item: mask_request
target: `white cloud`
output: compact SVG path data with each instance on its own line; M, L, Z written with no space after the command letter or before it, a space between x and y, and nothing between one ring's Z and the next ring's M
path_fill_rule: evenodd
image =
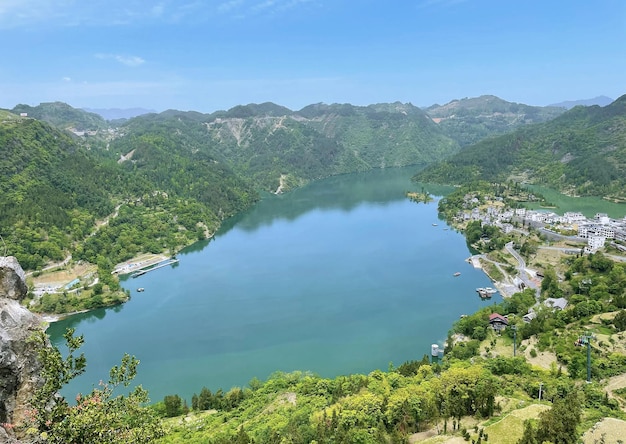
M142 65L146 61L142 58L137 56L133 56L114 54L102 54L100 53L95 55L96 58L101 59L111 59L130 67L136 67Z
M56 27L102 25L109 26L126 26L135 24L155 22L179 23L190 20L195 22L215 19L218 15L239 18L274 15L287 12L308 3L319 3L323 0L222 0L218 2L211 2L204 0L189 0L182 2L171 0L90 0L86 1L74 0L0 0L0 29L6 29L32 25ZM433 2L447 2L460 0L425 0Z
M237 9L243 4L243 0L232 0L225 2L218 5L217 8L218 12L223 13L228 13Z
M70 21L70 12L75 1L76 0L0 0L0 29L15 28L20 26L34 23L49 22L66 22Z

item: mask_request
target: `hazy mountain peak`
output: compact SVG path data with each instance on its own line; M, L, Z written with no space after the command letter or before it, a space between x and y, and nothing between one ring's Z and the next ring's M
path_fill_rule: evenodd
M85 111L97 114L106 120L128 119L142 115L152 113L156 113L156 111L151 109L147 109L135 107L136 108L94 108L96 109L88 108L83 108Z
M550 106L559 107L569 109L579 105L586 106L591 106L595 105L604 106L609 105L614 100L606 96L598 96L593 98L588 99L584 99L569 101L565 101L549 105Z

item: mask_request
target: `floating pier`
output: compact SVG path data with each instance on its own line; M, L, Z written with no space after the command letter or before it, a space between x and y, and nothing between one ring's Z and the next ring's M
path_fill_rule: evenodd
M157 265L148 267L137 271L131 275L132 278L136 278L145 274L151 271L153 271L166 266L179 262L179 260L177 259L169 259L165 261L157 264Z

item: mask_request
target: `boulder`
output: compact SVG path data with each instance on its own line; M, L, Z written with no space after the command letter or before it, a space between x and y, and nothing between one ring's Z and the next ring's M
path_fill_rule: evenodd
M0 439L15 438L15 433L25 421L30 399L34 393L43 383L40 373L41 367L38 357L38 349L35 343L29 340L36 332L42 331L43 325L41 318L20 305L20 301L27 295L27 288L24 271L14 257L0 257Z

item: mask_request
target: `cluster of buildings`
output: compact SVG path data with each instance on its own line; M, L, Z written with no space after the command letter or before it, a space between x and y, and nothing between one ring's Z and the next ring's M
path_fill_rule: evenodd
M626 243L626 216L621 219L610 219L606 213L597 213L593 219L589 219L579 212L566 212L562 216L552 212L530 210L523 208L513 209L504 207L504 203L491 205L481 211L478 206L479 201L474 197L468 196L466 202L469 206L476 205L470 210L463 210L456 216L462 221L479 220L484 224L498 226L505 234L515 229L511 222L515 220L530 224L545 226L551 226L568 232L575 233L577 237L588 240L585 249L585 253L592 253L605 246L607 240L616 241ZM616 248L626 251L626 246L615 244Z
M535 306L530 308L527 314L523 316L523 322L529 323L537 317L537 311L541 304L553 312L563 310L567 307L568 303L567 299L560 297L562 298L548 298L540 304L539 301ZM498 332L500 332L506 328L509 324L508 317L496 313L492 313L489 318L489 323L491 328Z

